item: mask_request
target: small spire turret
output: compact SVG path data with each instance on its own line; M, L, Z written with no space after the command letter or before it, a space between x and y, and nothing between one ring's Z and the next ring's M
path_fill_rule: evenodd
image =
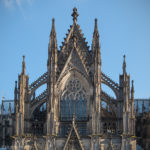
M124 56L123 67L123 73L125 76L126 72L126 56L124 54L123 58Z
M50 38L48 50L48 59L47 66L50 66L50 64L55 64L56 65L55 68L56 70L57 66L57 42L55 28L55 20L53 17L52 22L52 27L50 35ZM53 61L53 62L50 61L54 60Z
M131 91L131 98L133 101L134 97L134 80L132 80L132 84Z
M95 19L95 24L93 36L92 45L93 59L95 59L96 62L94 62L101 65L101 58L100 49L99 34L98 30L97 19Z
M93 53L95 53L95 49L100 49L99 36L98 27L97 23L97 19L95 19L95 23L93 35L92 48Z
M97 22L97 18L95 18L95 24L93 37L95 34L98 38L99 36L98 27Z
M77 21L77 18L79 15L77 11L77 10L76 6L74 9L73 7L73 11L72 15L74 23L78 22Z
M22 73L20 73L24 75L25 73L25 56L23 55L22 68Z
M57 50L57 42L56 38L55 25L55 20L53 17L52 22L52 27L50 35L50 39L49 48L49 52L53 50L51 49L53 49Z

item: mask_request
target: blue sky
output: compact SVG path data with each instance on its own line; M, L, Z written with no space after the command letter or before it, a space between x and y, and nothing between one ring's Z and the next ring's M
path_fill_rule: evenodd
M58 46L60 46L70 26L73 22L71 16L73 7L76 6L79 14L78 23L90 47L91 45L94 26L94 19L98 18L98 26L100 35L102 66L102 71L112 78L114 81L119 82L119 76L122 72L123 55L126 54L127 67L127 71L135 82L135 98L150 98L150 18L150 0L0 0L0 99L3 95L7 99L13 99L14 91L14 84L18 77L18 75L21 71L22 54L26 56L26 71L30 78L29 83L32 82L46 71L49 37L51 26L51 21L54 16L55 20L56 29Z

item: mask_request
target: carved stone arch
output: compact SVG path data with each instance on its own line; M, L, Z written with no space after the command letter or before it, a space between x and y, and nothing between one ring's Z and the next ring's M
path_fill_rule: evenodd
M60 107L61 105L60 103L61 97L63 93L64 89L65 91L65 86L67 85L68 81L74 78L79 79L79 80L84 88L85 88L87 101L87 111L87 115L89 115L91 110L90 111L90 107L88 107L90 105L90 101L91 97L93 94L93 87L90 81L89 80L82 72L75 68L71 68L73 69L68 70L66 74L62 77L60 81L56 83L57 91L58 93L57 94L59 98L58 99L58 106L57 104L58 108L55 110L58 110L59 115L61 111Z
M71 78L75 77L79 79L81 82L82 83L86 84L85 85L86 90L87 90L89 95L92 95L93 93L93 87L91 83L91 82L88 77L81 72L81 71L76 68L72 68L69 70L64 74L63 75L59 80L60 81L57 81L56 85L59 93L61 91L65 88L65 84L66 85L68 80Z
M101 83L105 84L107 86L113 91L116 96L116 99L119 99L119 91L111 86L109 83L103 80L101 80Z

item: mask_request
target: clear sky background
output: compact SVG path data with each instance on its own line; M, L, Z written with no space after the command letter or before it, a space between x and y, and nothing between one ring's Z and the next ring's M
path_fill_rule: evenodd
M29 83L33 82L47 70L47 65L49 36L51 28L51 23L53 16L55 19L55 23L57 36L58 46L61 46L66 33L73 23L71 15L73 7L77 7L79 15L78 19L78 23L80 26L88 44L91 47L93 31L94 29L94 19L98 18L98 25L100 36L101 49L102 67L102 71L112 78L114 81L119 82L119 76L122 72L123 55L126 53L127 71L135 83L135 98L150 98L150 0L0 0L0 98L4 95L6 99L13 99L14 95L14 86L15 82L18 78L18 75L21 71L22 55L26 55L26 72L30 78Z

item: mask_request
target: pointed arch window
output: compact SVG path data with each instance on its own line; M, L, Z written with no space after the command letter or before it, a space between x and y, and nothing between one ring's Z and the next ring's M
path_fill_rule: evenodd
M66 86L64 91L61 97L60 106L60 113L61 121L71 121L73 116L74 113L75 115L75 119L78 121L86 121L87 119L87 103L86 92L84 88L81 84L79 80L77 79L72 79L74 80L70 80Z

